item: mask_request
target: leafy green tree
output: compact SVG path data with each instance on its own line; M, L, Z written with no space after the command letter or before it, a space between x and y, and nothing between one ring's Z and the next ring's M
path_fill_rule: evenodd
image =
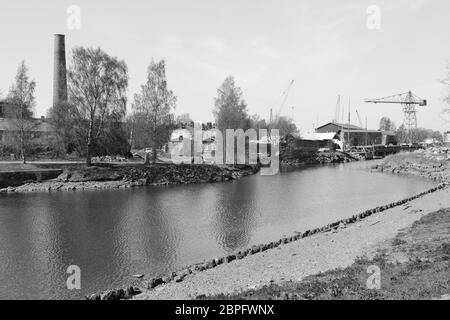
M176 97L172 91L168 89L165 67L165 61L163 60L156 62L153 59L147 69L147 80L145 84L141 85L140 92L134 95L134 101L132 105L136 127L136 135L139 131L147 133L148 141L152 147L152 161L156 163L157 155L157 151L170 139L170 133L173 128L174 122L174 117L173 112L176 106ZM146 158L146 163L149 163L149 158Z

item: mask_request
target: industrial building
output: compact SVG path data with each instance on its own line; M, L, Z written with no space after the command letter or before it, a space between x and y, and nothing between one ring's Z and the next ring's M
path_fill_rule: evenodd
M54 37L54 67L53 100L53 105L55 106L61 103L67 102L67 84L66 71L65 48L65 36L57 33ZM13 148L17 146L17 133L19 130L17 115L17 106L8 102L7 100L1 100L0 105L0 146ZM54 130L48 120L43 117L39 118L32 118L24 120L24 125L27 133L34 143L47 143L54 135Z
M334 122L330 122L314 129L316 133L335 133L339 135L341 141L345 141L345 145L349 146L388 145L393 144L393 145L397 144L395 136L395 132L388 131L370 130L364 129L360 127L350 124L345 124Z

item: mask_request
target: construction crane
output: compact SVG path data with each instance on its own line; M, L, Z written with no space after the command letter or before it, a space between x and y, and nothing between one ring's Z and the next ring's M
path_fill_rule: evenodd
M403 110L404 118L403 124L404 124L408 131L408 139L411 144L413 139L412 140L413 129L417 128L417 106L427 106L427 100L421 98L415 95L410 91L408 92L377 99L372 99L364 101L367 103L376 103L401 104Z
M279 118L282 111L286 103L290 90L292 87L294 83L294 80L291 80L291 81L285 90L283 91L282 96L283 98L280 106L277 113L275 115L275 120ZM270 122L271 124L273 120L272 117L272 108L270 111Z

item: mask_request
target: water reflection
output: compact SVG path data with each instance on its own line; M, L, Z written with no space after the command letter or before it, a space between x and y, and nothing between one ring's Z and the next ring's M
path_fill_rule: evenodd
M153 187L130 190L120 190L31 194L0 194L0 298L80 298L84 295L113 287L125 286L133 280L132 274L143 273L149 276L160 275L192 263L226 254L252 245L277 239L283 235L325 224L331 221L352 215L363 210L416 194L432 186L431 182L422 179L367 172L366 162L328 167L315 167L287 172L274 176L251 176L235 182L167 187ZM70 291L66 289L67 267L73 264L80 266L82 291Z
M215 207L215 215L214 224L215 238L225 252L231 252L243 247L247 246L250 241L253 231L256 226L255 218L259 213L259 209L255 204L255 195L256 179L250 179L241 184L242 181L232 183L226 190L220 190L221 192L217 194L217 199Z

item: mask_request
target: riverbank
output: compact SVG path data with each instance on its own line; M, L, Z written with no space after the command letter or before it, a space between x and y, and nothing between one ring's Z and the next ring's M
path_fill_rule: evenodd
M378 248L375 256L370 259L366 256L358 257L351 266L341 269L332 270L306 277L300 281L291 281L278 284L269 284L257 289L251 289L240 293L222 294L205 297L201 296L200 299L259 299L263 300L276 299L302 300L307 299L337 299L354 300L383 299L387 300L424 299L433 299L450 300L450 207L430 213L423 216L411 226L400 232L390 241ZM371 281L370 276L379 269L380 282Z
M414 175L441 182L450 183L450 152L449 148L441 147L437 147L435 148L431 148L424 150L418 150L414 152L405 152L388 156L379 164L373 168L380 171L388 171L397 174Z
M412 174L443 182L441 189L414 197L372 212L366 216L360 216L321 230L313 230L310 235L284 239L275 246L271 244L251 249L251 254L242 259L239 254L217 266L198 272L196 267L182 274L178 281L162 281L155 286L154 278L147 284L149 288L134 298L139 299L250 299L254 298L269 299L314 299L354 298L358 299L421 298L439 298L450 293L449 282L449 270L447 253L450 240L441 234L444 227L447 237L449 221L450 203L450 190L444 186L448 184L448 160L438 153L427 151L394 155L387 158L376 169L381 170L392 169L393 173ZM367 270L368 265L380 265L381 272L390 276L382 292L367 289L366 282L368 277ZM402 258L392 252L404 252ZM415 231L422 230L420 234Z
M95 165L88 167L81 165L72 164L67 166L58 166L63 171L60 175L53 179L47 181L37 182L31 182L18 186L10 186L6 188L0 189L0 192L6 193L15 192L36 192L51 191L74 190L87 190L121 188L129 188L141 186L158 185L170 185L228 181L237 179L255 173L259 170L259 166L219 166L200 164L160 164L148 165L138 164L104 165Z
M255 254L247 255L245 259L237 258L204 271L192 270L192 273L183 274L182 281L171 281L137 295L134 299L191 299L212 297L245 298L251 298L251 293L260 290L267 290L267 286L281 286L297 283L307 277L332 270L351 267L359 257L364 257L369 261L375 260L382 249L392 247L399 232L411 226L415 222L432 212L448 212L439 209L450 207L450 189L444 188L432 193L427 194L410 201L406 201L395 207L374 213L363 219L357 219L353 222L346 224L342 223L331 228L326 232L322 231L296 241L284 241L269 250L256 250ZM438 233L433 229L427 231L427 236L436 238L436 245L444 245L445 239L440 240ZM364 286L368 276L360 286ZM329 284L333 282L323 280Z
M300 167L305 165L324 164L330 164L343 163L361 160L361 159L349 154L349 153L338 151L320 151L318 152L307 152L287 154L287 153L281 156L281 165L287 167Z

